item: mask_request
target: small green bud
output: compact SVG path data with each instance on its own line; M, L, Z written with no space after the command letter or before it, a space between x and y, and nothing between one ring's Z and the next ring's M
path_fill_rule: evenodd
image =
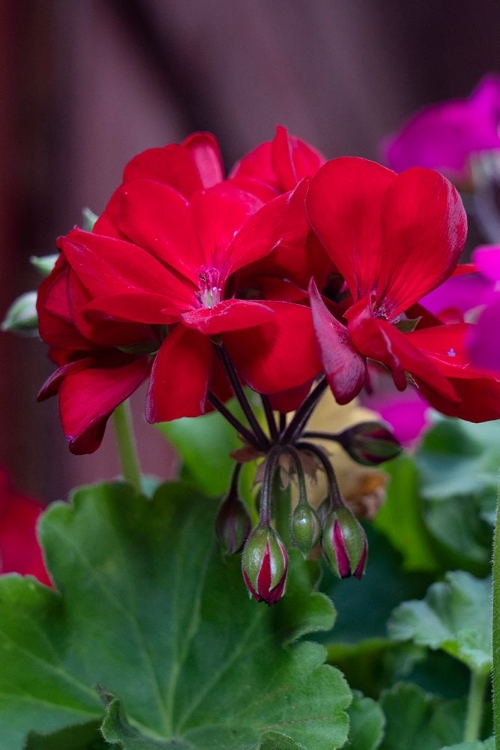
M321 531L321 526L320 521L316 512L307 502L299 502L292 513L291 520L291 534L295 543L305 556L313 549L320 539Z
M241 551L251 530L251 520L247 509L238 496L230 492L221 504L216 519L215 526L217 539L225 551L230 554L235 554Z
M273 528L258 525L251 533L244 547L242 558L242 571L245 582L250 593L258 602L264 601L269 605L275 604L284 593L286 581L288 564L288 557L285 547Z
M99 217L88 207L84 207L82 210L83 224L82 228L86 231L91 232L93 231L94 226L96 222Z
M59 253L43 256L31 256L30 259L31 264L35 267L42 277L45 278L50 274L54 267L56 262L59 257Z
M37 291L31 291L23 294L15 300L9 308L5 318L1 325L2 330L9 331L25 336L36 336L38 329L38 317L36 307Z
M322 544L324 555L335 573L340 578L345 578L353 575L360 580L365 570L367 554L367 541L365 533L362 527L350 510L343 506L333 510L327 518L323 529Z
M390 428L386 425L374 421L357 424L338 435L337 440L353 460L360 464L368 466L374 466L394 458L402 451L402 447Z

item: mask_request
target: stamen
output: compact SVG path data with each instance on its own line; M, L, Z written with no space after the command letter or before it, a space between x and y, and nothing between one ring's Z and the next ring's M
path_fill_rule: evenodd
M219 271L212 267L203 266L198 269L197 274L200 281L199 288L199 292L196 293L196 297L202 306L210 310L221 301L222 295L222 288L220 285Z

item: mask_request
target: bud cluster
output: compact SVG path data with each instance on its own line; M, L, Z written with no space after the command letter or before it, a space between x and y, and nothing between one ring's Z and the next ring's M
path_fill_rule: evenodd
M285 544L278 534L272 519L276 495L274 482L279 470L280 458L286 454L291 460L291 473L296 475L299 493L298 501L295 507L289 514L289 535L291 542L306 556L320 543L324 557L338 578L354 576L360 579L364 573L367 555L367 542L365 533L361 525L342 500L333 469L326 453L315 444L301 443L294 446L276 446L270 450L264 464L259 506L259 521L251 531L251 521L247 508L238 495L238 480L241 464L236 467L230 489L220 507L216 522L216 532L220 543L227 553L234 554L242 551L242 574L250 595L257 601L263 601L270 605L276 604L285 592L288 569L288 555ZM316 458L325 471L328 481L328 494L317 512L308 502L302 455L306 453Z

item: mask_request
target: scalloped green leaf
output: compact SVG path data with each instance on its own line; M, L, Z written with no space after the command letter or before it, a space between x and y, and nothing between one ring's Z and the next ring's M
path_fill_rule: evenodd
M391 638L402 641L411 640L418 645L426 646L432 649L442 649L467 665L470 669L487 673L491 670L492 652L491 579L478 579L464 571L454 571L446 574L444 582L433 583L423 600L405 602L395 609L388 623L389 634Z
M440 750L444 745L459 742L463 735L466 707L466 700L446 700L426 692L416 685L408 683L399 683L390 690L383 693L380 702L386 718L385 736L379 750L402 750L402 748L414 750Z
M348 711L350 720L349 741L347 747L351 750L377 750L380 746L384 735L385 721L385 716L379 704L372 699L364 696L360 693L354 691L353 700Z
M20 750L28 731L48 734L103 718L103 708L94 686L100 684L117 698L114 726L109 715L104 726L126 734L118 740L128 748L167 747L195 750L255 750L269 746L269 737L279 738L284 747L329 750L342 746L347 738L350 691L339 670L324 664L325 650L320 644L298 640L301 635L333 627L334 609L325 595L310 592L318 567L303 562L301 554L292 552L287 596L272 609L249 599L242 580L239 558L224 559L214 541L213 526L217 505L192 486L179 483L161 486L151 501L134 495L131 487L118 483L81 489L74 495L73 504L55 503L41 520L41 534L48 566L59 592L13 575L0 579L0 727L0 750Z
M457 744L451 745L441 748L441 750L495 750L495 740L493 736L483 742L481 741L464 742Z

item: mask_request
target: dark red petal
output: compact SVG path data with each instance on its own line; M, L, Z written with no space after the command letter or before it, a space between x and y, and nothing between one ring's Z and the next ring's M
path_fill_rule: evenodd
M389 317L400 314L452 274L465 241L467 230L466 216L459 194L452 184L437 172L421 168L413 168L399 175L389 187L385 196L382 211L382 245L379 251L378 276L373 279L375 291L374 309L381 305Z
M292 190L303 177L314 175L325 161L322 155L303 141L288 134L287 129L282 126L278 126L275 138L272 143L272 149L271 153L272 165L283 191Z
M146 406L146 418L150 423L168 421L182 417L193 417L204 413L210 372L213 355L211 342L208 338L179 324L170 333L160 348L155 360L152 371Z
M325 372L328 382L337 402L341 404L347 404L359 393L365 383L366 373L366 365L365 358L356 350L351 341L346 327L331 314L324 303L313 279L311 279L309 291L315 334Z
M270 395L270 400L273 410L285 413L297 410L306 398L311 388L314 381L311 379L301 386L291 389Z
M383 364L391 371L396 386L399 390L403 390L407 387L406 372L429 384L434 390L450 400L457 400L454 390L449 381L440 371L433 359L414 345L410 334L404 334L391 324L385 320L373 317L368 308L362 308L362 302L351 308L346 314L349 318L348 330L352 340L357 349L367 357ZM356 311L356 315L351 314Z
M288 254L293 265L305 263L305 246L309 231L309 226L305 212L305 197L307 190L307 181L302 181L293 192L282 195L270 201L248 220L241 230L236 235L229 248L226 260L226 267L231 273L270 254L272 250L280 249L284 258ZM263 266L258 266L261 271Z
M92 365L93 361L92 357L85 357L78 360L71 362L60 367L45 381L37 395L37 400L42 401L57 394L62 383L65 377L73 373L76 373L82 370L87 369Z
M64 379L59 390L59 408L63 431L69 443L70 451L75 454L90 453L98 448L102 439L107 421L114 409L131 395L148 376L150 365L150 357L133 358L118 352L103 360L96 360L96 364L80 371L68 374Z
M206 308L200 308L185 312L181 316L183 323L188 327L196 330L205 335L214 335L226 332L249 328L266 322L273 319L274 311L269 307L258 302L235 299L229 299L221 302L210 309Z
M444 399L425 383L415 379L422 394L433 407L445 415L458 418L477 423L500 418L500 381L485 375L474 375L472 370L468 377L449 377L450 381L459 400L458 402Z
M66 257L84 285L93 297L109 296L139 292L148 292L165 296L165 306L175 305L189 307L193 299L192 288L178 279L145 250L130 243L73 229L62 241Z
M193 192L203 187L199 171L191 153L181 145L171 144L165 147L149 149L137 155L129 162L124 171L123 182L127 183L133 180L140 179L152 180L162 184L170 186L187 198L191 196Z
M98 218L95 223L92 231L96 234L112 237L119 239L126 239L118 227L119 223L119 214L121 198L121 185L113 194L107 204L104 211Z
M146 250L165 264L197 283L197 270L205 261L202 249L193 227L193 218L189 203L177 192L168 186L146 180L134 180L122 188L119 227L130 240Z
M87 304L82 310L82 314L97 327L110 316L118 321L130 321L143 324L170 324L179 320L180 311L167 307L168 301L165 296L144 292L133 291L127 294L122 294L100 297ZM145 336L137 336L134 341L142 341ZM121 345L126 342L115 341L114 345ZM185 304L181 309L186 309Z
M227 277L231 265L228 249L233 238L251 216L262 206L262 202L254 196L238 189L229 182L225 182L208 190L196 193L191 200L191 207L193 218L193 225L201 245L201 260L196 268L203 264L220 270Z
M254 180L274 187L276 191L280 189L272 163L272 143L268 141L261 144L251 151L236 164L230 174L230 178L237 180L241 178Z
M308 215L312 226L340 273L344 277L354 299L358 299L370 292L377 279L381 252L381 215L385 192L397 177L394 172L366 159L351 157L342 157L328 162L320 168L317 174L312 178L306 202Z
M183 141L182 147L188 151L195 164L199 174L202 186L208 188L223 181L224 177L221 153L216 139L212 134L205 132L195 133Z
M258 392L267 394L276 393L300 386L317 375L321 368L314 337L311 312L308 307L286 302L266 301L266 305L275 311L275 316L271 322L239 332L224 333L222 337L231 358L241 378L252 388Z

